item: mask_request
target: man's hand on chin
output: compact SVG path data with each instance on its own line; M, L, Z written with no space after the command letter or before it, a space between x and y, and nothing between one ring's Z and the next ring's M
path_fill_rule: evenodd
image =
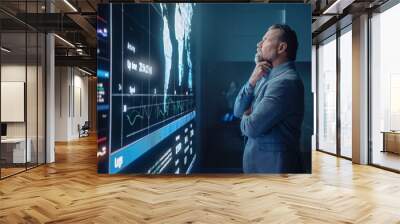
M262 61L258 63L257 63L249 79L249 84L253 87L255 87L257 82L262 78L264 74L268 74L271 70L272 69L272 65L270 62L266 61Z

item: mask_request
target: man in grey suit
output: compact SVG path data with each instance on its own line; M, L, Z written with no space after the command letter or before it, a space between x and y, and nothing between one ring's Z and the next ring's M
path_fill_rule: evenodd
M270 27L261 41L257 44L256 65L248 81L241 89L236 99L234 107L234 116L241 118L241 131L248 139L245 148L243 158L243 171L246 173L298 173L302 171L300 155L300 143L301 129L304 113L304 88L303 83L296 71L294 63L296 56L298 44L296 34L289 26L277 24Z

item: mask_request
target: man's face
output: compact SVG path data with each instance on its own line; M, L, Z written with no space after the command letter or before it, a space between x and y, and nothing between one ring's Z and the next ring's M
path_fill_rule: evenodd
M281 43L279 39L280 36L282 31L278 29L272 29L267 31L263 37L263 38L257 45L257 53L262 55L262 59L263 61L267 61L272 62L276 59L279 53L278 50L280 42Z

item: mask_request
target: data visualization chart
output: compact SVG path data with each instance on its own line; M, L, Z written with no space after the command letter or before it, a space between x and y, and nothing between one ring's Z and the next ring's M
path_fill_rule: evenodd
M121 101L124 102L121 115L122 127L121 144L124 145L130 142L158 129L166 124L179 118L180 117L193 111L194 104L192 95L167 95L167 100L164 104L163 100L164 94L137 94L129 96L121 94ZM113 94L113 98L116 98L120 96L119 94Z
M109 130L98 139L108 139L108 173L190 173L196 158L196 154L193 143L195 134L195 106L193 90L193 70L191 55L191 21L194 5L186 3L176 4L116 4L102 5L99 11L107 15L99 15L100 18L108 18L107 22L110 35L106 37L108 45L99 45L98 53L109 50L109 60L98 60L100 68L102 63L109 64L109 78L108 82L110 87L103 98L108 98L110 102L107 117ZM104 144L99 145L99 152L104 151ZM97 30L105 30L102 26ZM105 32L98 32L98 36Z

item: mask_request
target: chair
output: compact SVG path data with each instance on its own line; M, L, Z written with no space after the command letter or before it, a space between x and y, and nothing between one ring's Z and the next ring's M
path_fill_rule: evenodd
M78 128L79 138L84 137L90 136L89 135L90 125L89 121L85 121L85 122L81 127L78 123Z

